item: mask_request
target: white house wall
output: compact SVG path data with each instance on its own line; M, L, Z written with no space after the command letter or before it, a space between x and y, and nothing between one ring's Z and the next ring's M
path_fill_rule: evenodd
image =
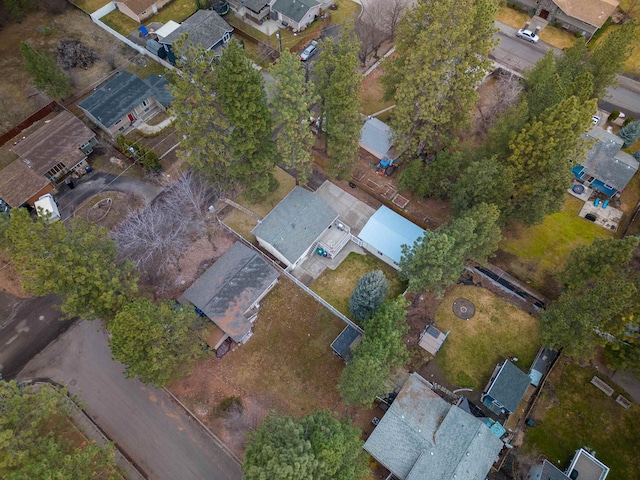
M390 257L379 251L379 250L365 242L361 245L368 251L375 256L383 261L390 266L399 271L399 265Z

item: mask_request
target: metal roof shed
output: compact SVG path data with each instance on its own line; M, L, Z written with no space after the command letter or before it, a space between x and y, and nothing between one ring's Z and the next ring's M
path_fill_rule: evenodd
M406 245L410 247L419 239L424 235L425 231L421 228L385 206L381 206L368 221L358 236L364 242L363 247L380 258L386 263L397 269L399 268L399 263L402 256L402 246Z
M378 159L382 159L392 147L392 138L393 134L391 128L386 124L376 118L371 118L366 121L361 130L360 147L373 155Z

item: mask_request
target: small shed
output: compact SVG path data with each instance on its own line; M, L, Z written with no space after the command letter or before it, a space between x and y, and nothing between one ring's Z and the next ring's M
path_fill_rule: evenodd
M361 131L360 146L362 148L379 159L383 159L388 153L392 146L393 134L391 128L386 124L376 118L369 118L363 126Z
M497 372L492 378L482 397L483 404L493 412L498 415L502 413L506 413L510 414L516 411L526 391L530 384L530 377L513 364L511 361L506 360L502 365L498 367Z
M441 347L450 332L444 333L442 332L432 325L429 325L422 334L419 342L419 346L426 350L430 354L435 356Z
M238 241L224 254L200 277L186 290L180 299L180 303L189 302L200 312L207 317L225 333L217 338L217 344L212 346L217 349L228 337L238 343L245 343L252 334L252 325L256 318L258 303L276 284L279 273L256 252Z
M410 247L419 239L424 235L425 231L415 224L385 206L381 206L367 222L357 237L363 242L363 247L375 255L394 268L398 270L400 260L402 256L402 246L406 245Z
M351 360L352 356L353 350L361 340L362 336L357 330L350 325L347 325L335 340L332 342L331 347L335 354L337 355L347 363Z
M570 479L589 480L605 480L610 470L608 466L607 466L590 453L583 448L579 448L576 452L566 472Z
M267 251L292 270L309 254L325 231L329 229L338 217L336 211L325 202L319 195L297 185L252 231L261 247Z
M44 217L48 216L47 220L50 222L58 221L61 217L58 207L52 195L48 193L39 198L35 203L34 206L39 216Z
M557 356L557 352L547 348L541 347L532 365L529 373L530 383L536 387L538 387L541 381L546 375Z

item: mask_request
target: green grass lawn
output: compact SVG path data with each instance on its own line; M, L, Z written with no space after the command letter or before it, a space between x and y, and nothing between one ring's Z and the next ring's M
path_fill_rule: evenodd
M359 278L372 270L382 270L389 283L389 298L394 298L403 293L406 288L406 284L399 276L397 271L372 255L362 255L351 252L336 270L325 270L311 285L311 289L342 313L350 317L349 306L349 300Z
M611 232L578 216L584 202L567 194L565 204L560 212L547 216L543 223L531 227L513 226L503 232L505 238L501 244L498 258L504 263L503 267L516 277L544 293L551 295L549 284L552 280L552 276L563 267L571 251L581 245L589 245L595 238L613 236Z
M104 23L122 35L127 36L138 28L140 24L118 10L114 10L105 16L99 19Z
M152 75L166 75L170 71L159 63L147 57L147 64L143 66L136 63L129 63L125 68L125 70L138 76L139 78L144 79Z
M92 13L111 2L108 0L72 0L72 4L73 3L85 11L85 12Z
M470 286L456 286L447 293L436 313L436 326L443 332L451 331L435 359L438 368L449 381L458 387L480 388L488 382L494 367L508 356L512 355L519 358L519 366L528 367L534 359L539 347L539 328L537 319L483 288ZM470 320L462 320L455 316L452 310L453 302L459 298L466 298L475 305L475 314Z
M609 478L626 479L640 478L640 465L637 461L637 450L640 440L640 424L637 420L640 408L637 404L633 404L630 409L626 410L614 401L619 393L630 399L620 388L600 375L597 370L578 366L566 359L561 359L550 375L542 394L536 405L533 414L536 423L535 427L527 429L524 443L521 449L524 453L535 455L542 454L549 458L551 462L562 468L567 467L576 449L583 447L595 450L597 458L611 468ZM616 390L610 398L589 382L594 375L598 375Z
M144 21L144 23L155 22L167 23L170 19L180 23L197 11L197 2L194 0L173 0L170 4L159 10L157 14Z

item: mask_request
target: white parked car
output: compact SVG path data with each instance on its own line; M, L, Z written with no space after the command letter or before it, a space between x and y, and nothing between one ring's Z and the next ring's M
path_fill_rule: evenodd
M592 118L592 122L594 126L597 126L600 122L600 117L596 115L593 115Z
M317 45L317 41L313 40L299 56L299 57L301 61L305 61L309 59L312 56L316 49Z
M520 29L516 34L517 37L520 38L530 41L532 43L538 43L539 39L538 35L537 35L531 31L526 29Z

